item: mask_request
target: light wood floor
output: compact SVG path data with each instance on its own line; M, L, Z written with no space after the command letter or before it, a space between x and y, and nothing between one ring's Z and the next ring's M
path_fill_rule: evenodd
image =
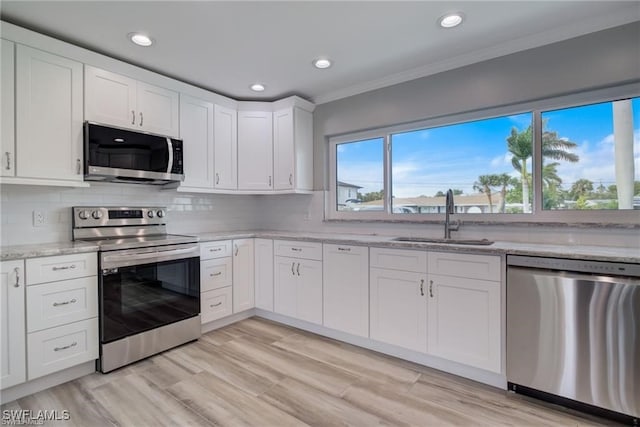
M200 340L163 353L106 375L96 373L6 404L1 409L68 410L71 418L58 424L68 426L262 426L327 426L344 425L369 426L383 425L404 426L492 426L503 425L526 426L575 426L600 425L598 420L417 365L258 318L252 318L204 335Z

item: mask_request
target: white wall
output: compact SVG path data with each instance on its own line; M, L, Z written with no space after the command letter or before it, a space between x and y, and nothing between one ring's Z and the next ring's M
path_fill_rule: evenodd
M0 221L0 245L12 245L66 241L71 240L71 206L142 206L149 205L166 206L168 210L168 232L179 234L185 233L243 230L256 228L256 198L252 196L218 195L205 195L186 193L179 193L174 190L163 190L156 186L94 183L90 188L71 188L4 185L0 188L1 198ZM33 227L32 210L44 211L46 221L44 227Z

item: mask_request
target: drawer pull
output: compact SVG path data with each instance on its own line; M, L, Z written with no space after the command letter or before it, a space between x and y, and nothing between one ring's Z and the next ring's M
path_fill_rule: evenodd
M60 302L55 302L54 301L53 306L56 307L64 305L72 304L77 302L77 300L75 298L68 301Z
M53 271L58 271L63 270L74 269L76 268L75 264L73 264L69 266L55 267L52 268Z
M338 251L349 252L351 251L351 248L348 248L338 247Z
M302 252L302 249L300 248L293 248L292 246L291 250L295 252Z
M210 305L210 308L218 307L218 306L222 305L222 302L218 302L218 303Z
M56 352L68 349L76 346L77 344L77 342L74 342L70 344L62 347L55 347L54 350Z
M209 249L210 252L218 252L222 250L222 248L212 248L214 249Z
M223 272L219 271L215 273L211 273L210 276L211 277L213 277L220 276L222 273Z

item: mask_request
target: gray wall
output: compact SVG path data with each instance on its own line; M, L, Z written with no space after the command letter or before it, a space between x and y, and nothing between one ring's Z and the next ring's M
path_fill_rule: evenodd
M340 134L465 112L526 102L621 84L640 81L640 22L625 25L448 71L320 105L314 111L314 189L328 189L327 144L328 137Z

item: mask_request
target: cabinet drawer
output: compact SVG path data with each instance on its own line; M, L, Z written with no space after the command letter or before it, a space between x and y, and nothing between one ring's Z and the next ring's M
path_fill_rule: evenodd
M280 256L316 260L322 260L322 243L300 241L296 241L274 240L274 252L276 256Z
M231 315L233 306L232 301L232 286L221 288L201 293L201 320L203 324L209 322Z
M27 365L28 379L31 380L55 372L98 358L98 318L91 319L27 334Z
M229 257L232 255L231 244L231 240L227 240L223 241L217 241L200 243L200 256L201 260L225 257Z
M76 254L38 258L26 259L26 275L27 285L31 285L50 282L97 275L97 253L85 253L81 254Z
M232 285L232 257L227 257L225 258L214 259L201 261L200 278L201 276L201 292L208 291Z
M500 281L501 275L501 262L499 256L466 254L437 252L430 252L428 264L430 274L485 280Z
M31 332L96 317L98 313L97 280L96 276L31 286L27 288L27 332Z
M407 271L423 273L427 272L427 251L397 249L377 248L370 248L370 266L380 268Z

